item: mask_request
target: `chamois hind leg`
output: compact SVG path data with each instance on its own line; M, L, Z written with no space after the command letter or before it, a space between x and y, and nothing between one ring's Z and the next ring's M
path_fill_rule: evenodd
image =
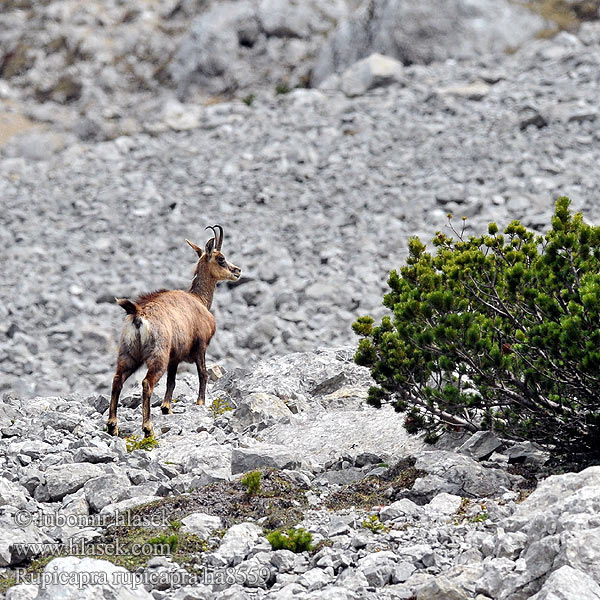
M208 373L206 367L205 355L206 347L204 344L201 344L197 354L195 360L197 368L199 380L199 391L197 401L197 405L204 405L205 399L206 386L208 378Z
M154 432L151 420L150 401L153 390L157 382L158 382L165 371L167 366L157 362L148 363L148 371L142 383L142 414L143 418L142 423L142 427L145 437L150 437L154 435Z
M166 392L163 401L161 405L161 410L163 414L172 414L171 403L173 391L175 386L175 382L178 365L177 363L170 363L167 372L167 379Z
M121 358L119 358L115 375L113 379L109 412L109 417L107 421L107 430L110 435L117 436L119 432L117 424L117 410L119 397L124 383L137 369L139 365Z

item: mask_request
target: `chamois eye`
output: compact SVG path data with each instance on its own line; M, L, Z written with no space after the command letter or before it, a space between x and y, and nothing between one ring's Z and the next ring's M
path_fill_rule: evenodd
M219 256L218 261L220 265L225 265L225 261L226 262L224 258Z

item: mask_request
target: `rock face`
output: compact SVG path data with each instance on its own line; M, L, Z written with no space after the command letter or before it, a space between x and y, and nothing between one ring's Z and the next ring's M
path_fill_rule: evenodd
M255 86L267 83L275 86L278 82L288 87L304 85L308 82L312 57L326 34L349 11L345 0L328 0L324 3L313 0L298 2L294 0L262 0L257 3L242 0L213 3L209 9L193 21L189 30L182 40L169 69L181 96L186 96L196 89L213 93L230 93L239 89L248 90Z
M453 58L472 58L481 54L504 52L507 48L517 46L529 39L544 26L544 21L524 9L507 1L440 0L424 3L417 0L369 0L362 3L357 10L339 23L335 31L330 35L321 48L312 72L312 83L318 85L333 73L340 73L357 61L375 52L395 58L405 64L426 63Z

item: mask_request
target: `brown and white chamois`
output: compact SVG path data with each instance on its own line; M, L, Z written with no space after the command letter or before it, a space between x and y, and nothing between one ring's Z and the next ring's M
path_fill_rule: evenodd
M149 369L142 383L142 427L145 437L153 436L150 408L150 399L155 385L167 370L167 387L161 409L164 414L171 414L171 402L178 365L182 361L196 363L199 380L198 404L204 404L206 385L208 376L205 361L206 349L215 332L215 321L210 309L216 284L221 280L239 280L241 269L227 261L221 251L224 231L220 225L205 228L212 229L215 236L207 242L204 250L187 240L199 257L189 291L177 290L162 290L143 295L133 301L126 299L115 299L127 314L119 345L116 373L113 379L107 431L113 435L118 435L117 418L118 399L124 383L144 362Z

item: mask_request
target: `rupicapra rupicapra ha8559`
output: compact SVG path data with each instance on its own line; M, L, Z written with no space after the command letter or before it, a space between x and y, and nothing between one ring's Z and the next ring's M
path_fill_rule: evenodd
M113 379L107 431L113 435L118 435L117 416L118 401L124 383L144 362L149 369L142 383L142 427L145 437L154 436L150 410L150 400L154 387L167 370L167 386L161 409L164 414L171 414L171 402L178 365L183 361L196 364L199 378L199 388L197 404L204 404L208 374L206 369L205 356L206 349L215 332L215 321L210 309L216 284L221 280L236 280L240 278L241 269L228 262L222 252L223 230L220 225L205 228L212 229L214 236L207 243L204 250L187 240L185 241L197 252L198 260L189 291L177 290L161 290L140 296L134 301L122 298L116 300L127 314L119 345L116 373Z

